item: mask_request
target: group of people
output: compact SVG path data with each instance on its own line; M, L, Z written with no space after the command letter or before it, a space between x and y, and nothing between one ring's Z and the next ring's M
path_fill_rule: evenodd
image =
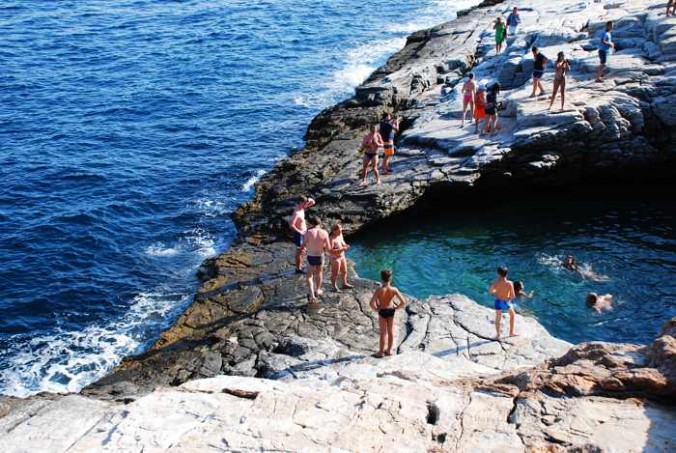
M480 134L495 133L499 128L497 111L500 107L497 97L501 89L501 85L497 82L487 88L483 85L477 85L474 73L470 73L462 86L462 104L461 129L464 125L469 111L469 121L475 121L475 133L479 133L480 128L479 123L484 120L484 125ZM558 95L560 96L561 110L564 110L566 93L566 77L571 68L569 60L565 56L564 52L558 52L556 59L553 63L554 69L554 78L548 110L551 109ZM509 35L517 35L521 19L516 6L505 22L502 17L498 17L494 24L496 47L496 54L500 54L503 45ZM598 52L599 64L597 68L595 81L602 83L609 55L615 46L612 38L613 22L608 20L600 37ZM531 98L547 94L542 82L549 60L535 45L530 48L534 61L533 65Z
M390 112L385 112L379 124L372 124L369 131L363 138L358 152L363 152L363 162L361 174L363 187L367 184L367 177L369 170L373 171L377 184L381 184L379 165L378 149L383 149L383 155L382 172L386 174L392 172L391 163L392 156L395 154L394 139L396 133L399 129L399 119L392 116Z

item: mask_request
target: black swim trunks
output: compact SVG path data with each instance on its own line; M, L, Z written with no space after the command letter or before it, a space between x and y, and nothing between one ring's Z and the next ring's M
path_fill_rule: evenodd
M323 263L323 255L321 256L316 256L308 255L307 258L308 264L311 266L321 266Z
M393 308L389 308L387 309L380 309L379 312L378 311L380 317L385 318L389 318L393 317L395 313L395 309Z

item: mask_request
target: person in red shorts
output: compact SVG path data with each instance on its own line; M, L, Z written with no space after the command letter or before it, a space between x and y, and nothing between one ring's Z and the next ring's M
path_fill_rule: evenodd
M485 90L485 86L481 85L478 89L475 94L474 101L474 105L475 133L479 133L479 124L481 120L485 121L486 116L485 107L486 103Z

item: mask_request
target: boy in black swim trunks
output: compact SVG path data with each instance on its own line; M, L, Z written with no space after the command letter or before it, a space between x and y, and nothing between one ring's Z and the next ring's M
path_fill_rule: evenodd
M389 270L382 270L381 275L382 285L375 291L371 299L370 304L371 310L378 311L379 325L380 329L379 350L375 357L381 358L383 355L391 355L394 337L393 327L395 310L401 309L406 305L406 301L400 291L395 287L391 286L392 272ZM387 351L384 352L385 340L387 339ZM399 300L400 304L394 304L395 297Z

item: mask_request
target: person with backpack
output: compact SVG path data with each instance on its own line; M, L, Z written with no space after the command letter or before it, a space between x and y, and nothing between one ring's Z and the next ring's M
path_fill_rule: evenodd
M369 168L372 168L376 179L377 184L381 184L379 171L378 170L378 156L377 152L379 147L383 147L384 144L381 136L378 130L378 125L376 124L371 126L370 130L363 138L360 150L364 151L362 174L362 186L367 185L366 180Z
M532 98L536 96L536 92L539 87L540 95L544 95L545 91L541 82L541 78L543 77L548 58L538 50L538 47L534 46L531 48L534 59L533 80L533 90L530 96Z

